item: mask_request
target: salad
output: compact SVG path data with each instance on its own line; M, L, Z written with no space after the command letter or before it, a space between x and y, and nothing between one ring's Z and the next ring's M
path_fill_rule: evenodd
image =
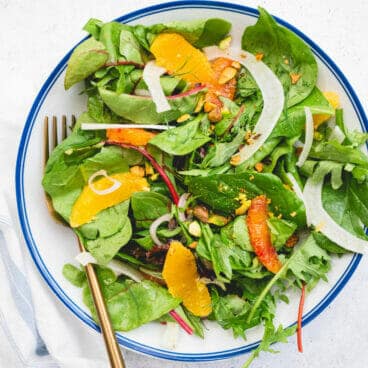
M152 321L166 324L172 347L179 327L204 339L206 320L216 321L222 328L232 330L234 337L246 337L248 330L260 325L265 327L263 341L250 357L244 368L263 350L268 352L272 343L282 341L297 331L298 347L302 352L301 321L304 300L311 289L320 281L326 281L332 258L351 252L366 253L368 243L363 227L368 225L368 158L361 148L368 138L367 133L347 130L338 95L333 91L321 91L316 84L318 73L317 63L309 47L294 33L278 25L264 9L260 8L257 24L245 28L241 38L235 36L228 20L215 18L191 21L177 21L149 26L124 24L90 19L84 28L92 36L73 50L65 75L65 89L77 85L87 97L86 112L80 115L71 133L52 153L46 167L42 185L52 200L54 209L73 230L88 251L75 257L81 265L65 264L63 274L70 282L83 290L83 299L97 321L95 309L82 265L94 262L114 328L120 331L128 331ZM299 290L301 298L297 325L284 329L273 324L277 304L290 302L286 294L290 289Z

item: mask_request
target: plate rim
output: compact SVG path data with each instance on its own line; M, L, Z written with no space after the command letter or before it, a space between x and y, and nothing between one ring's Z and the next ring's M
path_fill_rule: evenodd
M94 329L100 331L99 327L88 314L84 311L70 298L66 294L50 273L39 253L29 225L25 201L23 181L24 177L24 166L29 140L34 124L44 100L57 79L66 67L66 63L75 47L87 38L86 36L66 54L57 65L46 80L36 97L30 110L23 129L19 145L16 164L15 177L16 195L18 216L26 245L36 266L46 283L65 306L82 321ZM193 362L198 361L210 361L232 357L249 352L258 346L260 341L235 348L216 352L204 353L182 353L151 347L133 340L117 333L118 342L126 348L159 358L172 360ZM238 4L208 0L180 0L153 5L130 12L114 20L121 22L130 21L152 14L179 9L193 8L225 10L258 18L259 11L254 8ZM274 16L278 23L291 30L305 41L336 78L344 90L353 106L363 130L368 130L368 124L365 112L353 88L338 66L320 47L300 30L282 19ZM303 327L323 312L326 307L331 303L345 286L355 271L361 261L362 255L355 254L339 279L326 295L313 309L303 316Z

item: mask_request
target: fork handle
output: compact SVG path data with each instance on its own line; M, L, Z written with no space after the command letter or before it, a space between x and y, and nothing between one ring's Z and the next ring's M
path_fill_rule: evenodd
M115 333L112 327L110 319L97 276L93 265L88 263L85 267L87 278L97 313L108 356L110 363L111 368L125 368L124 362L120 348L117 342ZM81 251L85 251L83 244L78 240Z

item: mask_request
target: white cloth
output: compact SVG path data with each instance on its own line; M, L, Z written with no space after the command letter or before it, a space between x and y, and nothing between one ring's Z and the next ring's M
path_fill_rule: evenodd
M97 17L107 21L124 13L161 2L157 0L102 1L98 0L31 1L17 0L0 0L1 47L0 60L1 79L0 88L0 189L5 191L13 223L11 227L4 224L0 227L0 313L0 367L74 367L103 368L108 366L101 336L85 325L67 310L46 285L33 264L19 231L15 205L14 184L14 171L17 147L23 125L33 100L46 77L69 48L85 35L79 30L89 17ZM368 350L368 319L366 311L368 300L368 262L365 256L358 269L345 289L326 311L304 329L304 354L297 354L295 344L292 338L289 344L276 346L282 352L277 355L262 354L251 368L306 367L353 368L368 367L368 357L363 352ZM275 0L232 0L245 5L254 7L261 5L273 13L296 25L318 43L337 63L353 84L367 111L368 81L365 64L368 57L368 48L361 36L368 33L366 18L368 11L368 2L364 0L352 2L340 0L326 0L317 4L314 0L285 1ZM246 358L241 357L221 362L206 363L202 365L176 362L164 362L130 352L125 352L128 368L159 368L163 366L173 368L204 367L238 368ZM22 287L10 283L9 260L15 264L30 286L33 303L29 303L29 291L24 290L18 297L14 289ZM18 301L25 301L23 308L27 311L25 318L19 311ZM43 342L50 355L37 355L36 351L43 351ZM0 203L1 216L7 215ZM9 231L12 227L15 231L12 236ZM12 256L3 255L4 250ZM197 11L195 17L200 16Z

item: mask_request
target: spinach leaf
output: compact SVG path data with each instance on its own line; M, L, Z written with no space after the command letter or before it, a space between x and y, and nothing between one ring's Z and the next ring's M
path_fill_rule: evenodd
M275 343L280 342L287 343L287 338L295 334L296 326L292 326L285 329L284 330L281 324L276 330L272 322L266 322L265 327L264 334L262 340L260 344L251 354L251 355L246 362L241 368L249 368L254 359L257 358L262 351L266 352L277 353L277 351L269 347Z
M168 101L172 109L166 112L157 113L155 104L150 97L145 97L126 94L125 93L119 94L104 88L99 88L99 93L104 103L115 113L127 121L131 121L138 124L153 124L166 123L175 120L182 115L187 113L191 114L194 110L203 91L191 92L171 97Z
M108 58L108 54L105 49L104 45L92 38L91 38L78 45L74 50L68 62L68 66L66 72L64 82L64 86L66 90L91 75L105 64Z
M158 147L163 151L173 155L177 155L181 156L189 153L202 146L209 141L210 141L210 137L207 135L202 133L199 127L201 120L201 116L184 125L181 125L175 128L167 130L157 135L150 140L150 144Z
M221 211L226 214L231 214L240 205L237 199L240 193L245 193L248 199L261 194L265 194L271 201L270 208L276 215L281 214L284 218L294 222L299 226L305 226L305 210L302 203L293 192L285 188L280 179L275 175L267 173L245 172L240 174L225 174L213 175L205 177L188 177L188 190L201 201L211 206L214 210Z
M86 237L95 235L97 233L98 237L92 240L86 240L85 243L86 247L98 262L98 263L103 265L108 263L125 244L126 246L132 235L132 228L130 220L128 216L129 205L129 201L125 201L119 205L113 207L102 211L92 223L82 226L80 230Z
M147 46L147 40L149 44L154 39L154 35L161 33L176 33L180 34L196 47L201 48L212 45L216 45L223 39L224 39L231 29L231 23L230 23L223 19L217 18L209 18L211 19L187 21L175 21L167 23L154 25L147 28L144 42Z
M119 49L120 53L126 60L131 61L138 63L143 63L143 60L141 54L140 46L136 38L133 33L129 30L123 29L120 33L120 40Z
M137 283L130 281L122 281L116 278L115 274L108 268L99 267L96 268L102 291L113 326L115 330L124 331L128 331L138 327L148 322L156 320L178 306L181 300L172 297L166 289L153 282L147 280ZM86 305L91 311L93 318L98 321L96 312L90 289L86 281L83 288L83 300Z
M79 287L83 287L83 286L86 282L86 276L84 272L79 268L78 268L71 264L64 264L62 272L64 277L71 283L75 286Z
M202 162L201 167L205 168L210 167L217 167L222 165L228 161L234 153L238 150L240 146L244 141L245 132L241 129L231 142L222 142L220 143L216 142L209 150Z
M156 192L137 192L132 195L131 199L131 203L136 226L140 228L148 228L154 220L163 215L169 212L170 200L166 197Z
M309 96L294 106L284 111L280 118L269 139L277 137L286 137L291 138L300 136L304 130L305 126L305 116L304 107L310 107L312 114L323 114L334 115L334 110L333 108L320 90L316 87L314 87Z
M293 32L277 24L270 14L260 7L259 10L259 19L255 25L247 27L242 38L242 48L253 53L259 53L263 54L263 61L273 70L280 80L284 88L286 99L286 106L291 107L306 98L312 91L316 83L317 77L317 64L312 52L306 44ZM291 74L295 74L300 76L299 80L292 85Z
M85 224L78 228L78 230L84 238L89 239L96 239L97 237L101 237L106 238L116 233L125 226L126 218L128 214L129 206L129 200L127 200L114 206L106 209L98 213L93 221L89 223Z

